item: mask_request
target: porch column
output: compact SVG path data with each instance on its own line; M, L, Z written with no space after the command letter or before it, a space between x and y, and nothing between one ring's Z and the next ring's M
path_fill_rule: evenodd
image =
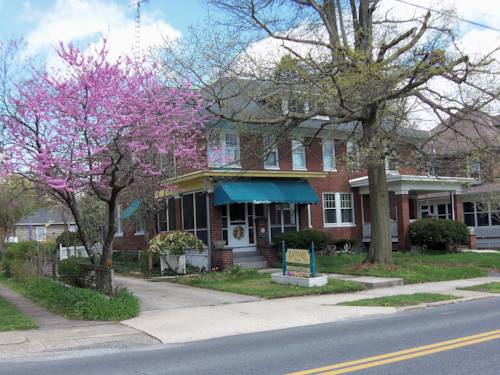
M461 192L458 191L454 193L454 209L455 217L454 219L459 222L463 222L463 203L462 196Z
M402 191L396 193L399 197L397 208L398 208L398 215L397 220L398 230L398 234L399 250L410 250L409 233L410 215L409 196L408 191Z
M176 229L179 230L183 230L182 213L182 200L180 195L176 195L174 200L175 206L175 213Z

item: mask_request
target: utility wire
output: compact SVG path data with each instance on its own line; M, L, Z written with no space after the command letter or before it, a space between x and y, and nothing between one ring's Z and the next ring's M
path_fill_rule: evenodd
M403 0L395 0L398 2L418 8L426 10L452 18L459 20L463 22L471 24L480 27L488 29L495 31L500 32L500 29L484 24L457 16L451 15L445 12L437 10L420 5L416 4Z

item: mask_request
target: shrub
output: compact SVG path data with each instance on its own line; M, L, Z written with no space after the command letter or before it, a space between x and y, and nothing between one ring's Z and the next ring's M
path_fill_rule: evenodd
M61 244L63 247L82 246L82 242L80 236L78 232L73 232L65 231L59 235L56 239L56 249L57 247L58 249Z
M429 218L418 220L410 224L409 233L411 244L435 250L443 250L450 246L456 246L467 243L468 237L468 230L465 224L455 221Z
M31 256L43 254L52 254L53 248L50 243L39 242L35 241L19 241L21 242L9 244L6 249L2 262L2 267L6 274L10 277L14 276L13 267L15 262L18 264L16 267L18 270L16 277L21 277L18 271L22 268L19 263L28 262Z
M297 232L288 232L281 234L277 235L273 238L273 242L278 246L280 246L281 242L285 241L286 246L289 248L294 248L309 249L312 242L314 241L315 246L315 250L320 251L325 249L328 243L328 238L326 233L318 230L308 229Z
M70 257L63 260L58 264L58 269L59 279L65 283L71 285L76 286L80 286L79 278L80 276L80 264L84 261L78 257Z
M184 255L186 250L193 249L203 252L203 242L194 235L187 232L177 231L173 232L163 233L158 234L151 240L148 251L154 254L165 255Z

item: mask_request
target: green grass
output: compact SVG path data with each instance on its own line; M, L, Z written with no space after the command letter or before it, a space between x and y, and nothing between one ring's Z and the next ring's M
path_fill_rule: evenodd
M372 265L362 265L364 255L348 255L344 254L337 256L317 256L318 268L319 272L373 276L402 278L406 284L472 278L486 276L490 270L500 270L500 254L492 254L463 253L441 254L423 254L394 252L395 267Z
M427 293L415 293L417 294L405 295L398 295L385 297L371 298L348 302L341 303L337 305L350 306L370 306L393 307L399 307L416 305L424 303L428 303L440 301L452 300L458 298L451 295L447 295Z
M273 283L269 274L260 274L255 271L245 271L236 269L231 271L201 276L196 278L192 277L189 278L185 277L176 278L174 282L192 286L242 294L255 296L267 299L281 298L285 297L350 292L362 290L365 289L361 284L342 280L330 280L326 286L322 287L307 288L289 285L284 285Z
M0 331L24 330L37 328L37 325L33 319L17 310L13 305L1 298L0 299Z
M492 283L487 283L473 286L469 287L459 288L463 290L478 291L492 293L500 293L500 282L490 282Z
M100 320L98 321L118 321L132 318L138 315L139 311L140 303L137 297L127 290L123 290L118 293L116 297L110 298L98 292L93 290L74 287L69 287L59 282L46 278L39 278L27 280L23 282L18 282L11 279L1 278L0 281L9 287L25 296L25 297L55 313L65 316L71 319Z

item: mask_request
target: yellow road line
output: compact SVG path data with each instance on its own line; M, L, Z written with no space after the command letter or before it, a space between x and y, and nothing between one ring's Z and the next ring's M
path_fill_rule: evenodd
M301 375L318 374L327 375L340 374L359 370L370 367L379 366L385 364L404 360L438 352L475 344L486 341L494 340L500 338L500 329L455 339L417 347L380 355L331 365L308 370L300 371L287 374L290 375ZM328 371L342 368L341 372L328 372ZM362 368L358 365L366 366Z

